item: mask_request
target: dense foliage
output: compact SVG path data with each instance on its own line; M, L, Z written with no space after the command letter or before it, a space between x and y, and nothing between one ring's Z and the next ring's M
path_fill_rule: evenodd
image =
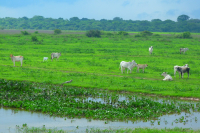
M100 20L90 19L84 18L80 19L77 17L73 17L68 20L68 19L59 18L57 19L49 18L45 18L42 16L35 16L31 18L24 17L20 18L9 18L11 17L0 18L0 29L34 29L39 30L37 29L48 30L60 29L63 30L90 30L95 29L107 31L145 31L145 30L153 32L183 32L187 31L194 32L200 32L200 20L198 19L189 19L190 17L186 15L179 15L176 22L168 19L163 21L159 19L154 19L150 21L144 20L123 20L122 18L116 17L111 20L102 19Z

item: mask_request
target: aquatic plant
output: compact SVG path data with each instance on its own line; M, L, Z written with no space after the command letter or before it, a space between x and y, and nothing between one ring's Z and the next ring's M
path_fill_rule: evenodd
M120 93L115 92L111 92L107 90L90 88L70 87L64 86L64 87L56 85L40 84L33 84L30 82L18 81L0 80L0 92L1 90L0 99L0 105L6 107L19 108L32 111L38 111L49 114L51 116L57 116L73 118L79 118L83 117L91 119L110 120L122 120L124 121L129 119L133 121L137 120L142 119L146 120L155 119L167 113L179 113L182 111L190 112L190 109L197 110L199 107L189 103L188 104L175 101L164 100L161 102L155 101L152 99L125 94L122 96L127 97L123 100L120 100ZM180 120L183 121L182 117ZM95 99L101 100L99 101Z

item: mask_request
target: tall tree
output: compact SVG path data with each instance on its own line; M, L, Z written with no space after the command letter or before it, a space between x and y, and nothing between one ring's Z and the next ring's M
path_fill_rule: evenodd
M178 22L182 21L186 21L189 20L190 17L186 15L181 15L179 16L178 16L177 20Z

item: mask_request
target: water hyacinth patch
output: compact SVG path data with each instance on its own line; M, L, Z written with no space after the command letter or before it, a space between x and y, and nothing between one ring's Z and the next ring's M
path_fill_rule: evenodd
M158 118L158 117L168 113L179 113L183 111L189 112L191 109L195 111L199 110L199 104L194 105L189 103L187 104L179 102L175 100L169 100L157 101L150 98L145 98L141 96L137 96L133 94L123 94L123 98L121 93L116 92L112 92L105 90L90 88L71 87L54 85L46 84L38 84L29 82L21 81L14 81L4 80L0 79L0 92L1 90L0 98L0 102L1 106L8 107L23 109L33 111L37 111L41 112L46 113L52 116L56 116L74 118L80 118L82 117L103 120L122 120L124 121L129 119L133 121L141 119L145 120L154 119Z

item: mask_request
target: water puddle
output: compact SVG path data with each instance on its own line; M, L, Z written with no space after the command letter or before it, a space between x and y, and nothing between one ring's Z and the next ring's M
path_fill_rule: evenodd
M176 127L185 128L190 128L195 130L200 129L200 120L199 122L200 117L200 113L198 112L185 113L185 112L178 114L165 115L158 118L158 120L152 120L144 122L145 121L134 121L136 122L128 121L123 122L117 121L112 121L85 119L86 118L76 119L72 119L56 117L51 117L48 115L40 113L13 109L7 108L2 108L1 106L0 111L0 133L10 132L11 133L16 131L16 125L22 126L23 124L27 124L29 128L30 127L42 127L44 124L46 128L54 128L66 130L74 132L74 131L79 132L83 132L87 129L94 128L102 129L111 128L115 129L128 128L135 128L139 127L144 128L144 127L151 128L172 128Z

